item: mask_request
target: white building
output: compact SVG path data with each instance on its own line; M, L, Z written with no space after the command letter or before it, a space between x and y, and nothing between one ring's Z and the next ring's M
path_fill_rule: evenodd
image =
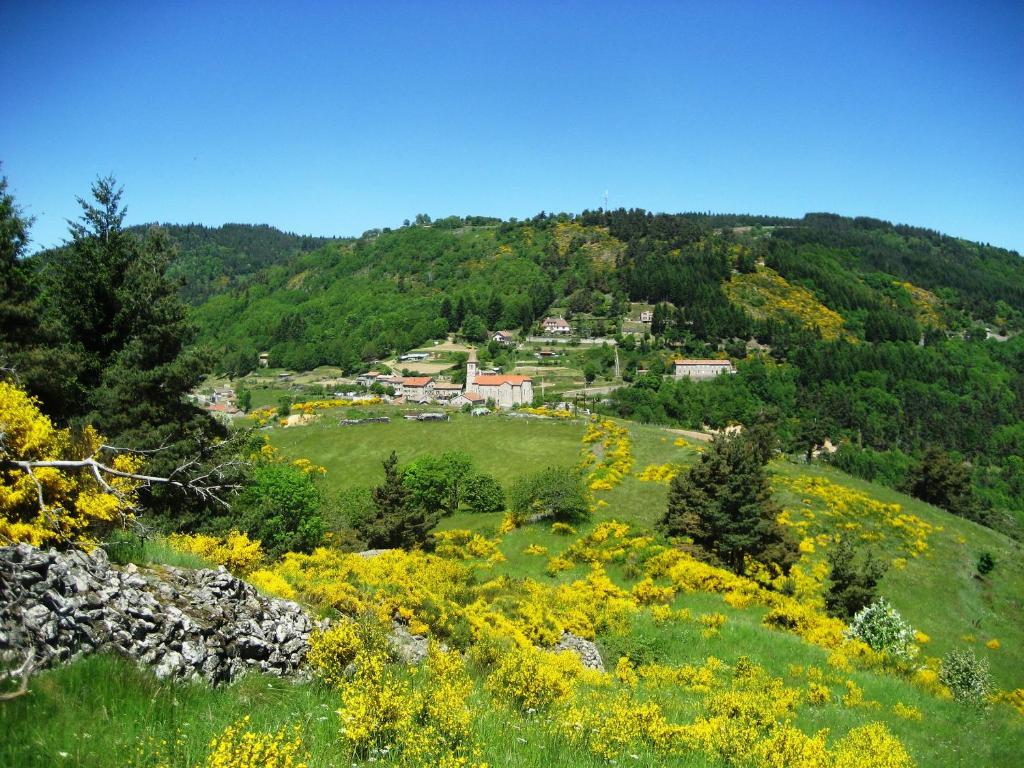
M513 334L509 331L497 331L492 337L493 340L501 345L508 346L512 344L514 339Z
M567 335L571 333L571 328L568 322L562 317L557 318L547 317L542 324L543 328L546 333L557 334L563 334Z
M479 375L476 352L472 349L467 360L465 395L467 400L470 394L475 394L487 402L493 402L500 408L510 408L516 405L531 405L533 400L532 378L527 376L493 375Z
M433 397L434 381L432 377L407 377L402 379L400 395L404 397L407 402L425 403L429 402L433 402Z
M651 323L653 320L653 311L649 310L643 310L640 314L640 323Z
M707 359L676 359L674 363L674 378L681 378L685 377L700 380L713 378L724 373L735 373L735 369L729 360Z

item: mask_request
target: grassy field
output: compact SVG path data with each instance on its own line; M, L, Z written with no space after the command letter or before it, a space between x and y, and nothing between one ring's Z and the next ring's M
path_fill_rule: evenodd
M289 683L253 675L216 691L200 684L167 684L119 659L95 658L42 674L34 681L32 695L0 705L0 732L17 736L0 740L0 765L202 766L210 738L247 713L254 727L265 730L301 724L313 767L382 763L372 756L354 757L339 748L338 693L319 683ZM792 722L808 735L827 728L829 745L855 727L881 721L897 736L921 768L1016 766L1024 746L1024 717L1004 704L975 708L940 699L901 676L865 669L838 673L830 667L829 652L790 634L763 626L764 607L734 607L717 594L681 591L670 605L696 616L717 612L726 618L719 633L704 633L699 623L657 624L646 611L635 616L626 632L603 633L596 637L609 668L620 657L672 665L700 665L711 656L733 670L746 658L792 687L806 684L803 669L824 669L831 697L825 704L798 706ZM988 660L999 688L1024 687L1024 568L1018 543L898 493L822 467L779 461L772 463L780 504L815 521L808 534L830 531L826 501L793 488L797 481L822 480L836 493L861 494L900 508L932 528L918 557L905 556L905 543L895 534L876 543L886 559L905 558L905 566L889 568L880 589L916 627L931 636L921 654L938 657L954 646L967 646ZM545 465L574 465L580 456L585 422L456 415L450 422L406 422L340 427L337 412L328 412L314 425L268 431L271 440L288 458L308 457L329 469L323 481L332 489L372 485L382 478L381 460L393 449L404 463L427 453L464 449L479 468L506 484ZM598 492L593 518L573 536L558 535L546 524L529 525L501 536L497 543L506 560L480 569L477 581L505 575L510 596L533 580L544 585L569 584L588 575L589 566L578 565L553 577L545 573L546 562L601 522L613 519L627 522L639 533L651 532L666 507L667 485L639 480L636 475L648 465L695 462L700 447L664 429L621 422L630 431L632 473L611 491ZM495 766L606 766L612 763L563 738L549 717L497 707L483 688L489 669L470 665L474 738L481 746L480 760ZM691 722L705 711L705 695L680 687L646 691L642 686L634 695L655 699L672 722ZM640 745L630 749L617 762L631 765L728 766L729 759L698 751L668 756ZM461 512L441 521L441 529L467 528L494 538L502 515ZM640 578L625 563L605 566L613 582L628 588ZM986 579L977 577L975 565L981 551L992 552L998 565ZM864 703L851 706L840 699L851 682L863 689ZM920 721L899 716L897 705L921 712ZM422 675L402 671L410 687L422 684ZM545 556L525 552L530 544L547 548ZM175 556L156 547L150 554L158 560ZM998 649L985 645L992 638L1000 640Z
M931 637L926 653L939 657L952 647L967 645L989 660L996 679L1007 689L1024 686L1024 567L1020 545L995 532L887 488L852 477L828 467L792 463L781 459L772 464L772 472L784 478L812 477L825 479L883 502L900 504L904 511L939 529L929 537L929 550L918 558L909 557L903 570L890 566L879 588L917 628ZM327 467L327 486L339 489L376 484L384 477L380 462L394 449L403 464L427 453L464 449L473 459L477 469L493 475L506 486L517 477L545 466L575 464L580 454L584 422L512 418L499 415L476 418L457 413L450 422L407 422L341 427L327 414L315 425L271 431L271 442L289 457L307 457ZM676 445L677 436L660 427L621 422L629 427L635 464L632 475L611 491L596 494L608 504L596 508L591 525L612 519L630 523L638 530L652 530L667 506L667 485L641 481L634 476L648 464L691 463L698 455L694 442ZM501 548L508 561L502 568L509 576L543 578L544 559L521 554L529 543L538 543L557 553L567 546L566 540L539 526L513 531L502 540ZM440 529L465 528L494 536L501 514L479 515L461 512L441 521ZM979 554L988 550L1000 565L988 578L977 577L975 567ZM903 554L892 543L882 541L879 548L890 560ZM801 505L793 493L781 492L778 500L787 508ZM985 647L991 638L1000 641L998 650ZM807 508L820 513L824 505L816 502Z

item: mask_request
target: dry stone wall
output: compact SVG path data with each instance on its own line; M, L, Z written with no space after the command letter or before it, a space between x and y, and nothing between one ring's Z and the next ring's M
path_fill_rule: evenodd
M175 679L201 678L215 684L230 681L249 668L280 676L296 674L304 660L314 623L297 603L266 597L225 570L196 570L162 566L140 569L132 565L120 568L110 564L102 548L91 553L44 551L25 545L0 548L0 665L8 668L21 663L32 650L38 666L43 667L95 652L114 652L154 668L157 677Z

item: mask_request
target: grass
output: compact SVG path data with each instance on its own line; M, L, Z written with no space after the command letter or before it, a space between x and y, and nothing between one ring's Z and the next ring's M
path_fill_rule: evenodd
M467 452L473 459L478 470L493 475L504 484L539 467L572 465L578 460L580 441L584 428L583 423L511 418L499 415L473 417L459 413L447 422L414 422L402 420L399 409L391 409L391 423L341 427L336 423L340 415L330 410L315 424L302 427L272 430L271 442L287 456L311 458L328 469L326 483L333 488L342 489L379 483L384 478L381 463L394 449L403 465L424 454L460 450Z
M40 675L32 682L32 695L0 705L0 732L18 736L0 740L0 765L37 766L63 765L122 766L163 740L171 751L170 765L201 765L209 740L228 724L248 714L255 728L266 730L301 723L314 767L351 763L338 737L338 694L316 683L295 684L253 674L219 690L200 684L165 684L125 661L97 656ZM643 663L700 664L711 655L731 665L746 656L795 688L806 683L798 668L816 667L825 671L833 701L819 706L801 705L794 722L807 733L829 728L829 744L854 727L881 719L900 739L922 768L1017 765L1024 742L1024 718L1008 707L973 708L942 701L897 676L864 670L842 673L827 666L827 651L762 625L763 608L736 609L714 594L687 593L677 596L672 607L688 609L694 618L713 611L727 617L718 635L705 637L696 621L657 626L647 612L638 615L628 633L597 638L609 668L622 654ZM994 532L892 491L826 468L776 461L771 468L779 477L818 476L889 503L944 529L931 534L928 552L887 573L880 589L914 625L933 637L922 653L938 657L954 646L968 645L988 659L1000 688L1024 687L1024 574L1019 545ZM547 464L572 465L579 457L584 423L459 415L444 423L395 422L343 428L337 425L338 413L329 412L315 425L269 431L273 444L289 457L307 457L329 468L324 482L337 489L376 484L382 478L381 460L394 448L404 463L426 453L465 449L479 468L505 483ZM529 718L497 707L481 689L486 670L475 670L474 732L491 766L595 766L608 764L565 742L540 714ZM592 521L577 527L580 535L608 518L629 522L637 532L650 531L666 507L667 485L639 481L634 475L649 464L690 463L699 455L694 444L675 445L676 435L656 427L630 424L634 472L613 490L596 494L607 503L597 507ZM563 551L575 538L552 533L548 524L536 524L506 534L499 545L507 560L480 576L511 576L510 591L522 577L552 583L544 571L549 556ZM672 720L688 723L701 710L698 695L674 689L655 694ZM502 515L460 512L442 521L442 528L468 528L493 536ZM695 752L672 760L640 750L627 764L646 765L720 766L721 761ZM193 566L159 541L147 542L144 560ZM867 704L850 708L840 702L848 679L862 687ZM980 551L991 551L999 565L986 579L976 577L975 564ZM897 702L921 710L923 721L903 720L892 711ZM636 581L624 566L612 564L607 572L621 586ZM568 582L587 574L583 565L556 576L555 582ZM792 492L782 491L778 500L788 508L803 503ZM523 550L532 543L548 548L546 556L526 555ZM891 541L881 543L887 558L898 554ZM999 638L1002 647L994 651L983 645L991 637Z

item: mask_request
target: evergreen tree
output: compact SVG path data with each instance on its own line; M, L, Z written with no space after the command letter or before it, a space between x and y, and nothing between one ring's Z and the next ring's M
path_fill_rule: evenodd
M960 462L954 462L948 454L938 447L932 446L925 454L917 465L911 468L906 485L907 491L917 498L940 507L956 515L976 520L982 516L974 498L969 467Z
M188 347L195 334L184 305L178 297L178 286L165 276L174 253L165 234L154 228L142 239L122 228L126 211L120 204L122 193L113 178L103 178L92 185L93 202L78 198L83 211L80 220L70 224L71 241L53 253L43 271L43 307L58 333L58 370L54 372L60 386L40 393L45 407L61 421L90 422L113 439L140 448L176 441L188 432L216 432L211 421L184 400L184 395L199 383L209 361Z
M30 267L24 260L31 220L24 217L13 196L7 190L7 179L0 176L0 367L12 371L22 385L32 391L38 379L46 380L45 366L36 366L33 361L39 354L42 341L38 318L37 293Z
M371 494L373 509L370 515L358 522L355 529L371 548L394 548L399 547L409 549L423 545L427 540L429 532L436 523L436 517L427 513L423 507L415 503L411 492L403 482L403 473L398 464L397 454L393 451L383 463L385 478L383 484L372 489Z
M825 595L826 610L830 615L847 620L851 619L857 612L874 601L877 593L877 584L886 571L885 564L868 551L862 557L848 537L842 537L828 553L828 560L830 568L829 585Z
M689 537L702 555L738 573L745 572L745 558L749 556L761 561L778 565L786 572L797 558L797 548L787 531L776 521L780 509L771 497L771 489L765 464L756 445L743 436L714 438L698 463L676 477L671 484L667 510L659 525L670 536Z

